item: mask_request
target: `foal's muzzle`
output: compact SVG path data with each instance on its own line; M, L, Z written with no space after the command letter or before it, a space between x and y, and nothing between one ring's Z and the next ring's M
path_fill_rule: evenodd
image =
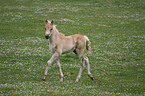
M45 34L45 38L48 39L49 39L50 35L49 37L49 34Z

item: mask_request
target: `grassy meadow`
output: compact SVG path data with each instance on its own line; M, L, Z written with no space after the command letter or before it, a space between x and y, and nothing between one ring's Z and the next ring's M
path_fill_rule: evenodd
M145 50L145 0L0 0L0 96L16 96L20 95L25 96L29 96L33 95L38 96L50 96L54 95L59 96L63 95L66 96L135 96L145 96ZM79 58L72 53L64 55L60 58L61 67L64 74L64 82L60 82L60 76L58 68L55 62L51 64L48 71L48 75L46 78L46 82L42 82L43 75L45 70L47 60L52 56L52 54L49 49L48 41L44 38L45 32L44 28L46 19L53 20L59 31L65 35L80 34L88 36L91 42L91 48L92 46L91 54L86 54L89 58L90 62L91 72L95 79L94 81L90 80L90 79L87 75L87 69L85 65L81 79L77 84L75 81L79 71Z

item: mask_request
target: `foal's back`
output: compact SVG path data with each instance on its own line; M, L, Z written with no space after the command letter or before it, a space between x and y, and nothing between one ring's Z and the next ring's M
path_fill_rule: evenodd
M60 46L61 46L62 52L63 53L67 53L72 52L76 49L85 49L86 41L86 40L83 35L77 34L72 35L68 36L62 35L60 32L59 37L57 41L57 45Z

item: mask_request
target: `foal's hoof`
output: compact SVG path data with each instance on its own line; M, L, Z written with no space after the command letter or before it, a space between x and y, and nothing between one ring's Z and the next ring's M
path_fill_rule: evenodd
M41 79L44 81L45 81L45 79Z
M79 81L78 78L75 82L77 83Z
M94 81L94 77L89 75L88 75L92 81L93 79Z
M91 80L94 80L94 77L92 76L90 76Z

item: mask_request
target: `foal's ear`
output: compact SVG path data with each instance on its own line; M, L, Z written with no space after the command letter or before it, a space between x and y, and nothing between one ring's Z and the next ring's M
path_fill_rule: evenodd
M47 25L48 21L47 18L45 22Z
M52 26L54 23L53 19L51 22Z

